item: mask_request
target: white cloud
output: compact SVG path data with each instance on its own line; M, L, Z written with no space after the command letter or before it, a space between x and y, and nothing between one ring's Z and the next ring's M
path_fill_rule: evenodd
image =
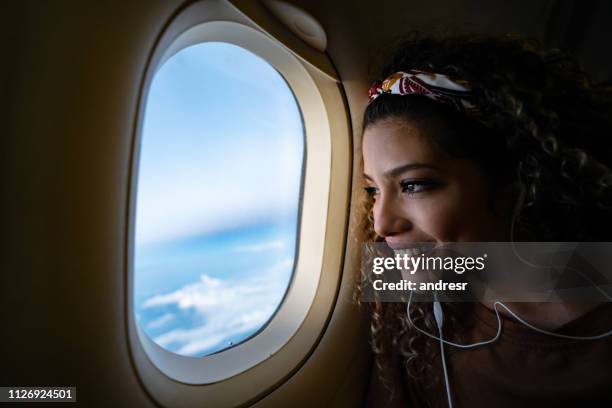
M153 340L158 344L179 354L196 356L208 352L211 348L222 349L232 339L242 335L247 335L260 328L267 322L278 306L287 288L289 276L293 262L291 257L264 271L254 271L248 279L220 279L201 274L200 281L186 285L177 291L151 297L142 304L142 310L172 306L187 311L195 311L201 319L202 324L196 327L178 328L157 336ZM158 321L166 319L163 315Z
M167 323L168 323L174 319L174 315L171 313L165 313L160 317L148 323L147 326L150 329L156 329L161 327Z

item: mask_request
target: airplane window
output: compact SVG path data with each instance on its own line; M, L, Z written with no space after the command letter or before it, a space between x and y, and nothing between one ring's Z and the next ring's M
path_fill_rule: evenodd
M200 357L221 351L247 339L263 328L277 310L288 288L294 269L304 154L304 132L300 110L291 90L281 75L268 62L243 48L229 43L207 42L185 48L166 61L153 78L146 103L140 151L137 191L134 272L134 308L138 325L155 343L169 351L185 356Z

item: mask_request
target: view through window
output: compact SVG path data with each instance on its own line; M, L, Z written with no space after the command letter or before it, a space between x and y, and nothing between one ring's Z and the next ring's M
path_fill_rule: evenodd
M261 329L276 311L290 283L295 258L304 147L304 132L300 112L292 91L279 73L267 62L243 48L225 43L203 43L183 49L167 61L154 76L147 99L140 150L136 211L136 239L134 263L134 308L139 326L157 344L170 351L181 355L199 357L225 349L246 339Z

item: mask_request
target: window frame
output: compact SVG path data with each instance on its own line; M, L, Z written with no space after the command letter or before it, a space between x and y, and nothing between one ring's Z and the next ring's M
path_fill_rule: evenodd
M215 406L236 406L258 398L283 382L308 359L325 329L334 307L340 284L345 244L350 184L351 150L348 117L339 85L328 73L317 68L276 38L271 36L227 1L205 0L187 6L174 17L160 37L152 53L141 86L131 159L131 175L128 216L126 322L132 360L143 384L154 399L166 406L174 406L172 396L181 393L181 405L196 405L204 398ZM235 346L202 358L181 356L163 349L144 334L135 320L133 304L133 266L136 196L143 117L151 81L162 63L187 46L207 41L224 42L239 46L266 60L283 76L293 92L302 114L305 135L303 183L297 245L297 258L292 279L284 299L276 313L258 334ZM276 34L282 29L275 27Z

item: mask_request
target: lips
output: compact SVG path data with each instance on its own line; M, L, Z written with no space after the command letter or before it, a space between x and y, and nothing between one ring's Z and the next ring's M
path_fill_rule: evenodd
M415 245L414 241L412 243L404 241L395 241L387 239L385 241L388 247L389 246L391 249L395 250L399 250L409 248Z
M396 250L405 250L422 249L429 250L437 245L435 241L402 241L398 240L386 239L386 243L391 249Z

